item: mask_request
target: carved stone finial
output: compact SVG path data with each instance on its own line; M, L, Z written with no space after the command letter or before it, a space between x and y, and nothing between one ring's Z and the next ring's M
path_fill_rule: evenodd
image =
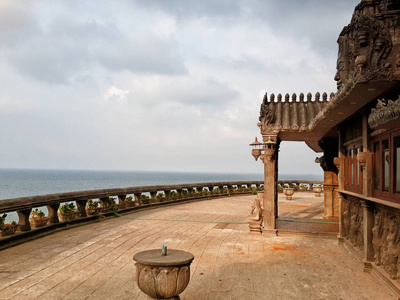
M312 94L309 92L307 95L307 102L310 102L312 97Z
M322 96L323 102L326 102L327 100L327 94L325 91Z
M277 102L282 102L282 95L279 93L277 97Z
M297 97L295 93L293 93L292 96L292 102L296 102L296 97Z
M274 102L275 100L275 96L273 92L270 96L270 102Z
M315 95L315 101L318 102L320 101L320 94L318 91Z
M301 102L304 102L304 94L302 93L300 93L299 97Z
M288 93L286 93L285 96L285 102L289 102L289 99L290 97Z
M267 104L268 100L268 97L266 92L263 98L263 103L266 104Z

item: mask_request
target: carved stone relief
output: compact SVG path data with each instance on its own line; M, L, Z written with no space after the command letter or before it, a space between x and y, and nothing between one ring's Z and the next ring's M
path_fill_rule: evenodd
M369 116L368 117L368 121L370 128L374 129L381 125L385 124L391 121L400 120L400 95L399 98L394 101L390 100L386 101L385 99L378 100L377 103L376 108L372 108Z
M392 13L394 8L392 4L383 5L379 0L374 3L363 3L357 6L354 13L350 24L343 29L338 40L339 47L337 63L337 71L335 78L339 90L351 82L362 83L372 80L392 80L394 72L398 67L396 63L397 59L397 51L392 51L394 47L393 43L396 39L394 33L397 25L396 23L398 12Z
M344 200L344 211L343 215L344 231L344 235L354 246L358 248L362 251L364 249L363 230L363 212L362 207L359 201Z
M390 213L377 209L374 211L374 226L372 229L373 237L372 242L374 250L374 255L375 263L380 266L389 274L392 279L397 279L400 281L400 231L399 227L400 225L400 217L398 214Z

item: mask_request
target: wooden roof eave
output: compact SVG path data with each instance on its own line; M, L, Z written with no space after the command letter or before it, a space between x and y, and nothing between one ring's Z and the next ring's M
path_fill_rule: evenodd
M400 87L400 80L386 81L381 81L376 80L365 83L354 84L338 92L335 96L315 117L313 121L309 126L309 132L319 140L328 135L331 135L335 127L342 122L355 114L367 104L376 99L383 96L394 88ZM311 146L306 142L314 151L315 146Z

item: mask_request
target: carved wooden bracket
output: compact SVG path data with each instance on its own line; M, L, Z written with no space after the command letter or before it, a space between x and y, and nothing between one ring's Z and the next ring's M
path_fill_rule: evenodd
M357 154L357 161L359 162L363 169L365 169L367 160L368 154L367 152L361 152Z
M338 170L339 172L340 170L340 161L341 161L339 157L335 157L333 161Z

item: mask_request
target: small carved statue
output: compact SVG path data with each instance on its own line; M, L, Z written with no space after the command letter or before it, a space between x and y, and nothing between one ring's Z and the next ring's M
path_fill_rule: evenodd
M263 212L261 205L261 201L258 195L257 196L253 201L251 207L251 212L249 217L247 221L249 225L250 231L258 232L262 232Z
M397 262L399 254L397 244L397 238L396 240L398 228L397 219L394 215L391 219L390 217L389 226L389 233L386 239L388 245L386 261L385 268L393 280L397 277Z
M375 211L374 222L374 228L373 226L372 231L373 237L372 242L374 250L374 256L375 262L378 266L381 265L381 250L383 234L382 217L382 212L380 211Z
M356 205L353 205L351 210L350 223L350 234L349 238L351 243L355 246L357 245L358 228L358 224L357 215L358 209Z
M349 202L345 200L344 201L344 206L345 206L343 215L344 231L344 235L348 240L349 238L350 223L350 219L349 210L350 210L349 206Z

